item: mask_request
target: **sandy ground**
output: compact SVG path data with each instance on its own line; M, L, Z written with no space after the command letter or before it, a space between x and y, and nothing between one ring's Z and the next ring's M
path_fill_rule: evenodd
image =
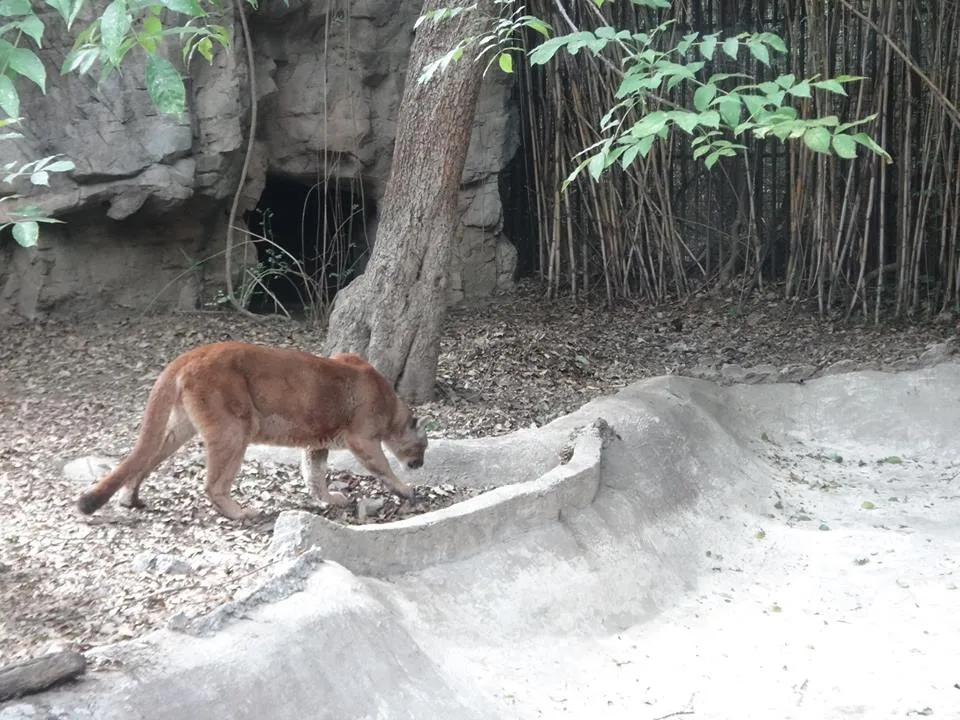
M781 451L775 465L789 464L792 475L778 478L773 488L784 498L784 509L771 517L736 512L728 521L742 526L742 544L713 549L714 572L699 579L696 589L651 621L602 638L542 639L525 648L475 650L463 669L481 674L484 686L520 717L602 717L617 720L687 716L706 720L777 719L825 720L847 718L960 717L960 615L956 611L960 596L960 464L903 459L902 464L877 463L877 457L847 457L842 464L809 457L810 445Z

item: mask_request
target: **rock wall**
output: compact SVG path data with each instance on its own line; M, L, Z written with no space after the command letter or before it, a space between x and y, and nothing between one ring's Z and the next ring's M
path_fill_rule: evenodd
M181 119L156 114L145 91L142 63L130 62L100 85L95 76L62 76L49 71L47 97L21 83L23 115L30 119L25 138L12 145L14 157L25 160L62 152L76 163L76 171L51 179L51 188L16 187L31 200L69 224L44 227L39 246L25 251L8 238L0 242L0 310L31 316L62 307L95 311L102 308L193 307L213 296L223 283L223 244L228 210L245 149L248 105L245 54L238 25L234 50L217 52L212 66L195 60L189 75L190 108ZM254 208L270 173L310 183L333 178L360 178L375 203L381 198L389 172L396 124L414 23L423 2L371 0L291 0L288 6L271 1L249 16L255 54L259 126L240 211ZM463 221L451 272L451 301L486 295L510 287L517 256L504 235L497 177L516 151L519 139L516 111L510 104L510 78L491 71L477 111L462 193ZM47 13L49 44L42 53L48 68L57 67L71 44L57 16ZM255 257L249 248L240 247L237 256ZM375 218L367 234L375 241Z

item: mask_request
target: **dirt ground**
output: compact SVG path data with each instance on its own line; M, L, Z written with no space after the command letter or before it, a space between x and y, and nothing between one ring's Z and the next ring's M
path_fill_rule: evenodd
M129 511L112 504L90 518L78 515L73 506L81 486L63 475L64 464L83 455L118 457L132 447L149 388L163 366L180 352L203 342L239 339L320 352L323 337L316 329L281 319L254 321L221 311L166 315L118 315L8 323L0 329L0 561L0 665L64 646L81 650L141 634L161 626L177 610L195 614L227 600L262 567L275 513L288 509L316 508L294 469L248 461L241 471L235 491L241 502L252 501L268 513L263 523L241 526L216 516L202 492L202 446L194 440L144 484L145 511ZM600 305L541 301L536 285L526 284L513 296L451 311L445 328L438 375L439 399L419 409L433 420L436 437L479 437L544 423L641 378L730 363L827 366L846 359L854 366L882 367L920 354L931 344L956 335L955 319L943 317L914 325L875 326L821 321L803 307L761 292L748 299L714 293L655 308L628 301L611 310ZM150 572L141 554L178 556L190 566L186 574Z

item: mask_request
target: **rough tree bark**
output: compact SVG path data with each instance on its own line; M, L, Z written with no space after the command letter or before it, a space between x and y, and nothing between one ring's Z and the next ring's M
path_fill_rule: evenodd
M425 83L418 82L424 66L455 46L458 41L481 31L481 24L492 15L493 2L481 0L476 10L437 22L423 23L415 32L400 109L391 172L385 191L375 244L364 274L338 293L329 322L325 352L348 351L363 355L395 385L399 394L414 404L433 398L441 326L446 307L446 285L451 247L458 220L457 199L485 64L469 52ZM426 0L423 11L459 5L458 0Z

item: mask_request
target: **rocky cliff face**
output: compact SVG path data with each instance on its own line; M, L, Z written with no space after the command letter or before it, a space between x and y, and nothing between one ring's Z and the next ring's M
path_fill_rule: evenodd
M53 179L50 188L26 189L32 200L68 223L44 227L39 247L24 251L8 239L0 245L0 309L30 316L61 307L193 307L212 297L223 282L222 246L230 200L241 170L249 104L245 51L238 25L234 49L216 54L213 66L196 60L189 73L190 108L181 119L156 114L145 92L142 67L133 62L99 86L95 77L60 76L54 70L70 46L64 32L50 34L52 43L44 52L50 80L47 97L24 85L21 114L30 119L25 138L13 147L15 158L31 159L61 152L75 161L76 171ZM348 186L361 189L366 241L375 240L376 208L388 176L407 59L421 2L373 0L291 0L288 6L270 1L249 16L255 54L259 126L240 211L254 210L272 177L316 187ZM511 284L517 254L503 234L498 175L516 151L519 137L515 110L511 107L509 79L491 71L477 112L471 146L463 177L461 237L451 271L451 300L487 295ZM237 249L238 257L256 262L252 245Z

